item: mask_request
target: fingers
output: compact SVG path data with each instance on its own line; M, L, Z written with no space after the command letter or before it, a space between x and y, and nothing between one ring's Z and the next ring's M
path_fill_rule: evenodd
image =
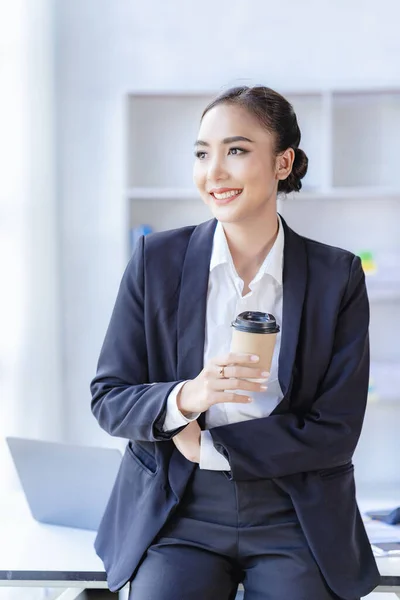
M220 366L225 366L237 364L238 365L244 365L255 364L259 361L259 357L255 355L242 353L229 353L229 354L214 358L210 361L215 365Z
M265 380L262 383L248 380L235 378L225 379L222 378L214 380L213 388L217 391L232 390L242 390L252 392L264 392L267 388Z
M251 354L242 354L230 353L230 354L212 359L207 366L208 373L218 378L240 378L265 379L269 376L268 372L261 369L257 364L259 357ZM221 368L223 368L223 377L221 374Z
M233 402L236 403L249 403L253 399L245 394L235 393L239 390L245 392L251 393L256 392L263 392L267 389L266 382L270 374L262 369L257 364L259 361L259 357L251 354L229 353L229 354L211 359L203 371L203 378L206 394L208 406L219 403ZM224 367L223 372L223 377L221 374L221 367Z
M224 367L224 377L230 379L228 378L247 379L259 379L268 380L270 373L261 369L257 366L251 367L245 367L234 365Z
M244 395L238 394L231 392L214 392L212 396L212 404L224 403L229 402L238 403L242 403L247 404L252 402L252 398Z

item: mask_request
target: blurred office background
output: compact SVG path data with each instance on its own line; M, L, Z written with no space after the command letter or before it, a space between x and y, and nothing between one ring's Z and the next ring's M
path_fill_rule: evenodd
M0 460L2 483L16 484L3 440L7 434L94 445L119 446L124 443L103 433L91 413L89 388L122 273L129 257L132 240L140 231L165 229L209 219L209 214L191 185L192 147L202 109L213 95L232 85L261 83L280 91L294 103L303 135L302 147L310 157L310 170L300 195L280 200L280 211L295 230L315 239L342 246L362 255L370 291L372 360L370 393L365 426L356 456L358 484L377 490L400 484L400 344L400 183L399 179L400 99L400 4L395 0L285 1L180 0L137 2L126 0L0 0Z

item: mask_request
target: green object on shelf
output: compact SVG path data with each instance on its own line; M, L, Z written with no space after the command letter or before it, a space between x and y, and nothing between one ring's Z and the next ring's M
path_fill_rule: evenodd
M362 263L362 267L366 275L376 274L377 268L375 260L372 251L360 251L358 254L359 258L360 258Z

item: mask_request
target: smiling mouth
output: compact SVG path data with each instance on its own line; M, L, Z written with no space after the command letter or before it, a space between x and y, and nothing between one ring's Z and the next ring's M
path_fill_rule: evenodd
M213 192L210 193L215 199L220 200L225 200L230 199L237 196L241 194L243 190L239 189L237 190L232 190L221 193Z

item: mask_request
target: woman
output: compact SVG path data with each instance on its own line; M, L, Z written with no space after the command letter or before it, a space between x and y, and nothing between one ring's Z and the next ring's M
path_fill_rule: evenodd
M96 550L105 563L110 589L117 590L130 580L133 600L233 600L239 581L244 584L246 600L326 600L336 598L354 600L369 593L379 582L379 576L356 504L352 458L361 430L366 405L369 369L369 307L360 260L349 252L303 238L290 229L277 212L277 192L299 191L309 162L300 147L300 131L292 107L281 95L266 87L244 87L228 90L212 102L203 112L195 153L194 180L214 219L200 225L142 237L125 272L92 385L92 410L100 425L111 434L130 440L96 540ZM250 310L274 313L280 328L269 374L258 367L258 357L229 353L232 321L238 313Z

